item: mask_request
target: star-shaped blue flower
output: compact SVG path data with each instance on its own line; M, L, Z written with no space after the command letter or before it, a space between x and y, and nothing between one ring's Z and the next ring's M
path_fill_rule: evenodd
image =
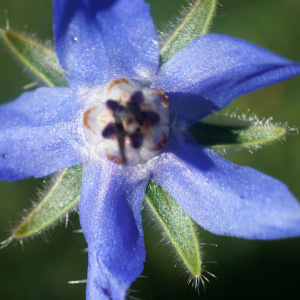
M235 98L263 87L283 80L300 73L300 65L252 44L232 37L214 34L199 37L172 57L160 68L157 36L147 5L141 0L56 0L54 4L54 30L56 51L62 66L67 72L68 88L40 88L32 92L23 93L16 101L0 106L0 179L13 181L31 176L42 177L72 166L83 164L83 175L81 196L79 209L81 225L88 244L89 256L87 291L87 299L124 299L128 288L142 271L145 258L141 214L141 207L148 180L152 180L166 189L178 202L185 212L204 228L216 234L233 236L251 239L274 239L300 235L300 207L298 202L283 183L248 167L237 166L198 144L186 129L202 118L223 108ZM83 127L93 130L87 116L93 108L89 108L92 96L113 81L120 79L150 87L153 91L164 90L169 100L168 141L160 145L162 150L153 157L136 164L115 163L95 152L95 145L88 142ZM111 133L102 135L117 134L124 140L125 132L138 149L143 140L143 135L120 127L120 121L125 116L119 113L114 101L109 103L118 128L113 130L114 123L108 123ZM151 111L141 111L139 98L131 108L121 108L129 116L142 114L142 121L154 128L156 115Z

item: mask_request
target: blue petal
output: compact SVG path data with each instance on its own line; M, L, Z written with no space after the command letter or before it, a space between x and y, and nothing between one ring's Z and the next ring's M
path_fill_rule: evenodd
M156 87L164 90L169 93L170 99L170 108L173 121L179 123L175 126L185 129L189 127L202 118L226 106L234 99L240 96L268 85L276 83L296 75L300 74L300 65L253 44L239 39L227 36L215 34L210 34L198 38L173 56L169 61L162 66L154 85Z
M187 133L181 140L173 138L171 142L171 152L163 154L150 161L149 167L153 170L154 175L153 180L166 189L185 211L189 215L202 227L218 235L226 235L251 239L272 239L300 236L300 205L284 183L248 167L241 167L228 161L200 145Z
M149 176L147 172L139 169L139 167L132 167L120 166L114 163L107 161L85 164L83 170L83 178L81 196L79 208L80 220L82 229L88 244L89 256L87 291L87 300L105 299L124 300L127 290L132 282L139 276L143 269L143 263L145 259L141 214L141 207Z
M73 166L82 162L81 155L78 150L81 144L81 138L78 132L78 117L77 113L80 108L80 104L68 88L41 88L35 91L22 94L19 98L12 102L0 106L0 179L13 181L32 176L37 177L42 177L64 168Z
M102 84L114 78L126 77L133 78L149 77L157 72L158 64L158 47L156 31L152 20L150 16L149 5L140 0L56 0L54 3L54 28L56 51L63 68L73 76L68 78L70 85L97 85Z

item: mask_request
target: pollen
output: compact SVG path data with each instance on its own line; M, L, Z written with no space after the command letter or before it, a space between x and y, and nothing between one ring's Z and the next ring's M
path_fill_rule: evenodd
M88 104L83 114L83 126L86 139L89 144L99 156L118 164L134 165L145 162L155 156L163 150L168 141L169 129L169 103L168 98L164 91L160 90L154 90L138 83L124 78L120 78L112 81L95 97L95 91L93 94L93 101L87 101Z

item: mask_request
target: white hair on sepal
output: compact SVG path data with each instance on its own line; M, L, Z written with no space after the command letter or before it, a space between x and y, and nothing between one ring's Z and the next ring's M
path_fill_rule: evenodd
M19 237L14 234L16 231L22 224L39 205L55 185L57 181L61 174L61 172L57 172L44 178L33 197L35 199L30 201L28 207L23 209L23 210L20 214L19 221L15 221L11 226L9 237L5 240L0 243L0 249L4 248L13 242L20 243L23 248L23 242L29 240L33 240L36 236L40 236L47 244L48 240L47 233L53 230L54 227L58 224L62 224L67 227L69 220L69 215L73 214L78 212L78 201L66 212L62 214L59 218L55 219L55 221L45 226L42 230L38 230L30 235L22 237Z
M127 300L143 300L142 298L138 298L131 295L130 294L135 292L139 292L137 291L132 289L128 289L126 293L125 298ZM143 276L138 276L141 277Z
M228 126L244 126L263 127L266 129L270 128L270 136L273 131L271 130L277 127L283 129L284 133L280 136L271 140L267 140L263 142L255 144L247 145L246 144L227 146L207 146L209 149L222 156L223 156L234 151L246 150L252 154L255 151L261 148L266 145L272 145L278 141L282 143L286 140L286 135L291 135L298 134L298 129L295 125L290 126L287 122L274 122L273 117L265 118L259 118L255 113L251 113L249 109L246 113L240 113L238 108L234 111L218 112L210 115L202 119L201 122L211 124L221 125ZM266 130L266 135L268 134L268 130Z
M163 29L163 31L158 31L159 45L161 49L167 42L176 30L181 24L184 20L197 0L191 0L193 1L186 0L186 6L182 5L179 9L178 14L177 16L173 16L172 19L162 25Z
M12 236L9 236L9 237L1 242L0 243L0 250L8 246L14 239Z
M6 30L10 30L10 24L9 20L8 11L7 9L4 10L5 18L5 26L6 24L5 28Z
M196 292L197 291L198 295L200 295L200 287L202 284L203 290L204 291L205 291L206 285L205 280L207 283L211 283L207 277L209 275L214 278L217 279L217 277L211 272L207 271L206 266L207 268L207 264L213 264L218 265L217 262L213 261L206 260L207 256L206 252L205 252L204 248L209 246L218 247L218 245L213 243L209 243L203 242L203 236L201 236L201 241L200 239L200 235L202 231L206 231L201 227L196 223L196 222L191 219L197 238L198 244L200 249L201 263L201 272L200 276L197 277L193 276L190 272L186 272L182 274L187 277L187 283L192 285L192 286ZM202 274L204 273L208 274L206 275Z
M18 55L16 55L10 46L5 42L5 38L3 36L3 32L6 31L10 31L19 34L25 38L26 38L41 46L46 48L49 50L54 52L54 48L53 41L49 39L42 41L38 38L37 33L29 34L28 33L23 31L24 30L12 30L9 23L8 19L8 15L6 15L6 28L4 29L0 28L0 38L2 38L4 42L3 44L4 44L7 50L11 55L12 59L19 65L22 67L24 75L29 77L31 81L20 89L20 93L23 90L28 90L40 87L48 87L49 85L36 73L21 60Z
M181 5L177 16L173 16L171 20L166 23L165 22L162 26L164 31L161 31L157 30L159 41L160 50L166 43L167 43L170 38L179 27L185 19L188 14L190 13L191 9L196 3L196 2L200 0L186 0L186 5ZM212 19L214 18L211 18L209 28L212 24Z
M82 279L84 280L80 280L68 281L68 284L86 284L87 283L87 279Z
M154 231L159 233L160 237L155 247L162 243L167 246L169 251L168 256L172 257L174 263L174 267L179 270L179 274L187 279L188 284L192 283L191 284L200 294L200 283L205 286L204 280L208 280L207 275L202 275L205 273L215 278L217 277L210 272L206 270L206 265L212 263L217 264L216 262L205 260L206 256L203 250L204 247L209 246L218 246L214 244L200 242L199 237L200 233L203 229L199 226L191 219L193 228L195 232L197 239L198 246L200 250L200 255L201 267L199 276L194 276L188 268L178 253L171 241L168 235L165 231L161 224L158 220L148 202L149 201L144 200L142 208L142 215L143 219L144 229L151 226L150 231Z

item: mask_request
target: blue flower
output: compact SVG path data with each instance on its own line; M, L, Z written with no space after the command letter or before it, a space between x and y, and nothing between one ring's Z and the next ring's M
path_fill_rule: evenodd
M283 183L248 167L239 167L198 144L186 129L202 118L223 108L235 98L268 85L276 83L300 73L300 65L252 44L229 36L211 34L199 37L172 57L166 64L159 68L157 35L147 5L141 0L56 0L54 4L54 30L56 51L62 66L67 72L68 88L42 88L22 94L16 101L0 106L0 179L13 181L32 176L42 177L68 167L83 164L82 188L79 209L81 225L88 244L89 256L87 291L87 299L124 299L126 291L142 271L145 254L141 221L141 207L148 180L152 180L166 189L185 211L189 215L204 228L216 234L233 236L251 239L275 239L300 235L300 207L298 202Z

